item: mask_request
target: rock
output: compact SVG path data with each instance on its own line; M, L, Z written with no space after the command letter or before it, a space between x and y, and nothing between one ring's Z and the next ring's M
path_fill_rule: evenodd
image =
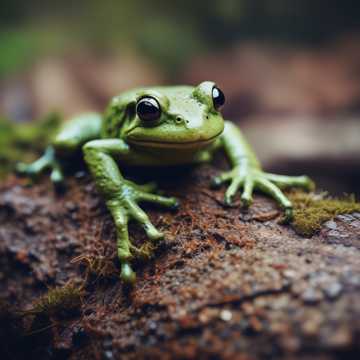
M64 195L56 195L47 179L31 187L23 186L19 179L11 178L0 187L0 296L3 302L11 302L17 310L29 309L49 287L62 286L70 281L84 288L80 312L63 323L49 317L45 331L37 333L37 343L14 338L11 343L6 336L7 323L0 323L1 341L17 348L21 355L30 357L40 354L47 360L53 354L71 359L87 358L130 359L167 358L195 359L200 358L241 359L260 358L295 359L313 358L334 359L333 352L337 348L346 353L356 353L358 345L359 322L360 308L357 304L360 290L359 267L360 248L356 246L358 215L344 215L327 222L318 235L303 239L289 227L278 223L278 216L262 218L261 213L280 214L279 210L272 200L259 195L254 198L254 206L246 213L237 206L225 209L217 199L222 199L224 188L210 195L203 191L208 185L208 179L218 171L213 166L202 166L190 174L161 177L162 187L167 194L181 197L182 203L178 213L148 207L149 216L171 241L165 241L156 248L151 261L136 261L137 282L131 290L119 281L119 263L116 257L115 233L111 218L88 176L69 178ZM134 243L140 245L145 239L143 232L136 225L130 230ZM27 329L35 321L28 317L23 325Z

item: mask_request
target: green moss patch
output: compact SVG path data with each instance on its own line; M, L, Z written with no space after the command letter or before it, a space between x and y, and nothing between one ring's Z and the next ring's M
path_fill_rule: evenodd
M303 236L310 237L320 230L323 223L334 218L336 215L347 214L360 211L360 203L357 203L354 196L345 196L341 198L333 198L324 193L319 194L297 191L295 192L291 192L287 195L294 205L294 217L291 224L297 233Z
M64 317L77 313L81 306L82 294L82 289L70 283L60 287L56 287L51 289L37 301L34 305L32 309L26 313L36 315L55 316L60 316Z

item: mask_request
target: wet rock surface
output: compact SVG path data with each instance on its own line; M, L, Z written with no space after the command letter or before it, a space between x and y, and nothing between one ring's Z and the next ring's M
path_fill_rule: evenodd
M194 359L211 358L234 359L334 359L355 358L359 348L360 321L359 214L343 215L325 223L320 233L310 238L301 238L288 226L280 225L281 212L271 200L256 195L252 208L245 212L237 202L233 208L225 208L222 204L223 190L208 191L209 179L219 170L210 166L203 166L184 176L163 176L159 186L167 193L180 198L182 204L177 213L145 206L152 220L166 235L166 240L157 246L151 259L135 262L138 280L133 289L126 288L118 279L119 265L116 257L115 234L111 219L92 182L87 176L69 179L65 194L56 194L46 179L30 187L25 180L10 178L0 189L0 298L15 311L30 309L49 287L62 286L69 282L84 289L79 311L62 317L51 316L43 323L39 317L14 318L0 314L2 343L9 344L0 351L3 359L36 357L40 359L132 359L185 358ZM139 245L146 240L141 230L132 225L131 232L135 244ZM11 342L7 341L7 328L12 327L22 325Z

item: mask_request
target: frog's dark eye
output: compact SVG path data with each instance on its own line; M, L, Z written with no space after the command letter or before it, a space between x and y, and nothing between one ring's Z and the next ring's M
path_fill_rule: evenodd
M225 96L223 92L216 86L214 86L212 90L212 97L214 106L216 110L220 109L225 103Z
M136 110L137 114L141 120L146 121L153 121L159 119L161 115L161 108L157 100L151 97L142 97L138 102L136 106Z

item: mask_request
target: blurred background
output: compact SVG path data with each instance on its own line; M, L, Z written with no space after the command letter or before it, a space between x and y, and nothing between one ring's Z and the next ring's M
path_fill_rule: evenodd
M215 80L224 92L228 100L223 115L239 124L256 150L266 169L291 174L307 173L316 179L321 187L335 193L360 193L360 6L359 0L172 0L137 0L80 0L74 1L2 0L0 15L0 177L4 178L18 159L31 159L38 153L61 119L83 111L94 110L102 111L112 96L133 86L163 84L196 84L204 80Z

